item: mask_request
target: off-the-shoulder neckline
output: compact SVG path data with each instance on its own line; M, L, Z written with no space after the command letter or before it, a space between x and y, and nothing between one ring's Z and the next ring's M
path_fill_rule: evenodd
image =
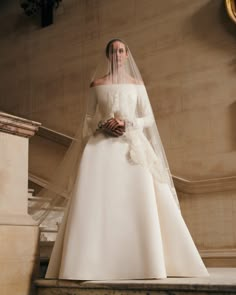
M140 84L128 83L120 83L116 84L103 84L97 85L90 87L90 89L97 88L95 87L108 86L129 86L127 85L134 86L143 86L144 88L144 84Z

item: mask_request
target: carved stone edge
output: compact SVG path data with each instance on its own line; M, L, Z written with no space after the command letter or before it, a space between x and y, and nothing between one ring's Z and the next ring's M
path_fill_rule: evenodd
M199 251L202 258L236 258L236 248L224 248L220 249L200 249Z
M8 214L10 215L2 214L1 212L0 217L0 226L4 226L2 225L9 226L38 226L37 222L29 215L27 214Z
M2 132L17 135L23 137L30 138L28 137L34 136L35 133L41 125L41 123L26 119L9 114L8 113L0 112L0 132Z
M235 191L236 189L236 176L231 176L219 178L200 180L195 181L193 180L187 180L180 177L174 176L173 175L173 180L177 191L189 194L194 194L211 193L220 192L231 191Z
M39 136L54 142L64 146L67 147L69 147L72 142L75 139L72 137L54 130L49 129L44 126L41 126L38 131L37 136Z

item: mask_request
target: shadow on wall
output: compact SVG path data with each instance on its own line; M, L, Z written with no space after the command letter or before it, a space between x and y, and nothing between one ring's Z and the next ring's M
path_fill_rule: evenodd
M232 143L231 141L232 150L236 150L236 102L234 102L229 106L230 110L230 117L231 127L230 125L231 133L231 137Z
M224 1L222 1L221 6L220 12L221 22L223 25L223 27L228 34L234 38L235 44L236 46L236 25L229 17L226 10ZM236 151L236 132L235 134L236 126L236 102L234 102L229 106L230 110L231 133L231 137L232 143L231 141L232 149ZM231 60L231 61L230 65L234 73L236 74L236 57ZM235 54L235 47L231 46L229 47Z
M18 34L16 35L23 34L27 34L31 31L41 29L40 22L40 16L39 14L29 17L25 14L23 10L20 6L20 1L10 0L0 0L0 34L1 38L7 38L13 33Z
M18 4L19 6L19 12L16 16L15 23L15 31L17 31L19 35L19 33L21 33L26 34L32 31L34 31L42 29L40 23L41 25L41 18L40 13L30 16L27 16L24 12L24 11L20 6L20 4Z
M215 49L224 50L222 51L228 50L235 53L235 49L231 44L232 39L236 42L236 26L229 17L227 13L224 0L218 1L210 0L195 13L189 20L190 23L188 24L192 29L191 33L202 43L206 43L206 46L211 46ZM222 35L225 31L225 42L222 42ZM231 46L228 46L229 43Z
M0 9L2 12L2 8L3 9L8 6L9 6L9 0L1 0L0 3Z
M232 78L236 75L236 24L232 21L228 15L225 5L225 0L217 1L213 0L209 0L206 4L200 7L188 20L187 29L190 28L192 36L203 46L210 48L214 51L218 50L225 53L225 55L230 57L228 60L228 64L229 68L232 72ZM234 102L229 105L230 115L231 142L231 146L232 150L236 150L236 102ZM233 89L232 84L229 86Z

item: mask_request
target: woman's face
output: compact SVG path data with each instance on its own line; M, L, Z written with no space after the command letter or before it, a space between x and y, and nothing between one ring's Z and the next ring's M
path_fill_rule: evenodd
M119 68L120 66L121 68L125 61L128 56L127 51L125 46L122 42L118 41L114 41L110 46L109 51L109 59L112 64Z

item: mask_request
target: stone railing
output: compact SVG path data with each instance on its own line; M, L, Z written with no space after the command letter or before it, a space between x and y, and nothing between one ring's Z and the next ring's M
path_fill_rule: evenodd
M193 194L212 193L216 192L229 191L236 190L236 176L232 176L219 178L208 179L193 181L195 180L188 180L175 176L173 176L174 183L177 190L185 194Z
M197 181L188 181L178 177L174 177L174 181L178 194L181 206L181 211L196 244L203 258L208 266L221 266L236 267L236 237L235 233L236 215L236 176L230 176L221 178L201 180Z
M28 214L28 202L27 198L28 190L28 141L29 137L33 136L41 124L39 123L14 116L1 112L0 113L0 173L1 177L0 194L1 197L0 202L0 224L12 224L16 225L23 224L30 224L33 222L31 217Z
M0 294L6 294L25 295L30 294L31 282L39 257L38 249L39 229L30 215L28 215L28 145L29 137L34 135L40 125L39 123L0 112L0 261L5 270L0 273Z
M18 117L13 115L2 112L0 112L0 131L10 134L13 134L18 135L22 137L26 137L28 138L32 136L34 136L35 132L38 131L39 126L41 126L41 124L37 122Z

